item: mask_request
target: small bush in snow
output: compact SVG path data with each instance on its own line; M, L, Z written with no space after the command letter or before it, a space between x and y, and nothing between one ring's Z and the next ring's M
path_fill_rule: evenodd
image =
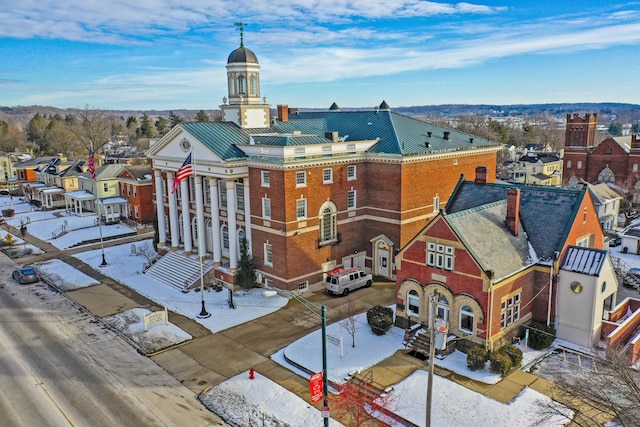
M487 360L488 352L484 347L479 346L475 346L467 352L467 366L470 370L474 371L479 370L484 368Z

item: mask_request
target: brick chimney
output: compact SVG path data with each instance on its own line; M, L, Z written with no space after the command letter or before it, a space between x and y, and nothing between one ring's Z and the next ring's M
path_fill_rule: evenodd
M283 122L287 122L288 120L289 110L288 105L277 105L277 112L278 120L279 120Z
M485 166L477 166L476 169L475 183L483 185L487 183L487 167Z
M511 188L507 190L507 209L505 222L507 226L514 236L517 236L519 232L519 221L520 199L520 189L515 188Z

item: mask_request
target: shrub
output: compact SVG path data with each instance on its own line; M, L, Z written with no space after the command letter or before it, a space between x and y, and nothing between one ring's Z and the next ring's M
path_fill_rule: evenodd
M552 326L548 326L544 323L540 322L533 322L530 326L529 331L528 346L532 348L537 350L541 350L547 348L551 345L555 338L556 331Z
M510 357L512 364L512 368L516 368L520 367L522 360L522 351L517 347L513 345L505 345L498 349L498 351L503 353Z
M507 375L510 372L512 365L511 359L508 354L500 351L493 351L489 357L490 365L490 371L495 373L499 373L503 377Z
M470 370L474 371L479 370L484 368L486 363L488 354L487 350L483 347L479 346L473 346L467 353L467 366Z
M391 327L393 323L393 310L390 308L377 305L373 307L367 311L367 321L373 333L377 335L384 335Z

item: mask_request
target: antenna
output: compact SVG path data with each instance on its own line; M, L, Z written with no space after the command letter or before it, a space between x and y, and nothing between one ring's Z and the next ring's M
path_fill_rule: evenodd
M241 41L240 43L240 47L244 47L244 43L243 38L244 27L249 24L240 21L235 23L234 24L240 32Z

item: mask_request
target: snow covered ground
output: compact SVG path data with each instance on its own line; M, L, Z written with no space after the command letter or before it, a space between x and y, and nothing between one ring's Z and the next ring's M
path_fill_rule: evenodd
M235 293L236 310L229 309L227 291L208 291L204 293L205 306L212 315L208 320L198 318L203 297L199 292L182 293L142 274L142 266L146 260L142 255L142 246L149 242L138 242L136 255L132 255L131 243L105 248L107 267L98 267L102 260L100 249L76 254L77 258L171 310L193 319L214 332L260 317L279 309L287 303L287 299L280 296L265 298L260 290ZM252 381L247 372L220 384L201 396L202 402L237 425L294 426L320 425L321 416L317 409L258 373ZM532 426L536 424L535 415L532 411L538 401L544 401L548 397L527 388L511 404L502 404L444 378L436 376L433 411L434 425L479 426L489 425ZM361 314L357 318L356 349L351 348L350 338L338 322L329 326L328 334L336 337L343 336L344 357L337 346L330 344L328 357L329 377L334 380L342 380L349 372L363 370L386 358L402 346L403 332L394 328L382 337L372 334ZM173 329L174 325L154 325L145 332L142 327L142 318L146 312L141 309L134 309L104 320L141 345L155 345L161 341L164 346L191 338L183 331ZM393 394L405 396L392 410L417 425L424 425L426 382L426 371L419 370L394 386ZM284 365L282 354L315 372L322 371L320 331L316 331L291 344L272 357ZM94 280L61 261L54 260L37 265L40 272L61 289L66 290L93 285ZM50 212L31 212L29 205L13 203L17 217L10 219L10 224L19 226L21 217L30 216L29 233L44 240L51 240L48 236L61 220ZM473 372L467 369L465 355L457 352L442 360L437 360L437 364L451 371L490 384L499 381L499 377L486 370ZM87 218L68 216L63 218L70 229L77 230L63 243L57 242L56 247L65 247L94 236L98 227L85 228ZM621 257L630 265L640 267L640 256L621 253L614 248L611 255ZM528 350L524 355L523 366L540 354ZM551 425L563 425L566 421L559 417ZM6 198L0 198L0 209L5 204Z

